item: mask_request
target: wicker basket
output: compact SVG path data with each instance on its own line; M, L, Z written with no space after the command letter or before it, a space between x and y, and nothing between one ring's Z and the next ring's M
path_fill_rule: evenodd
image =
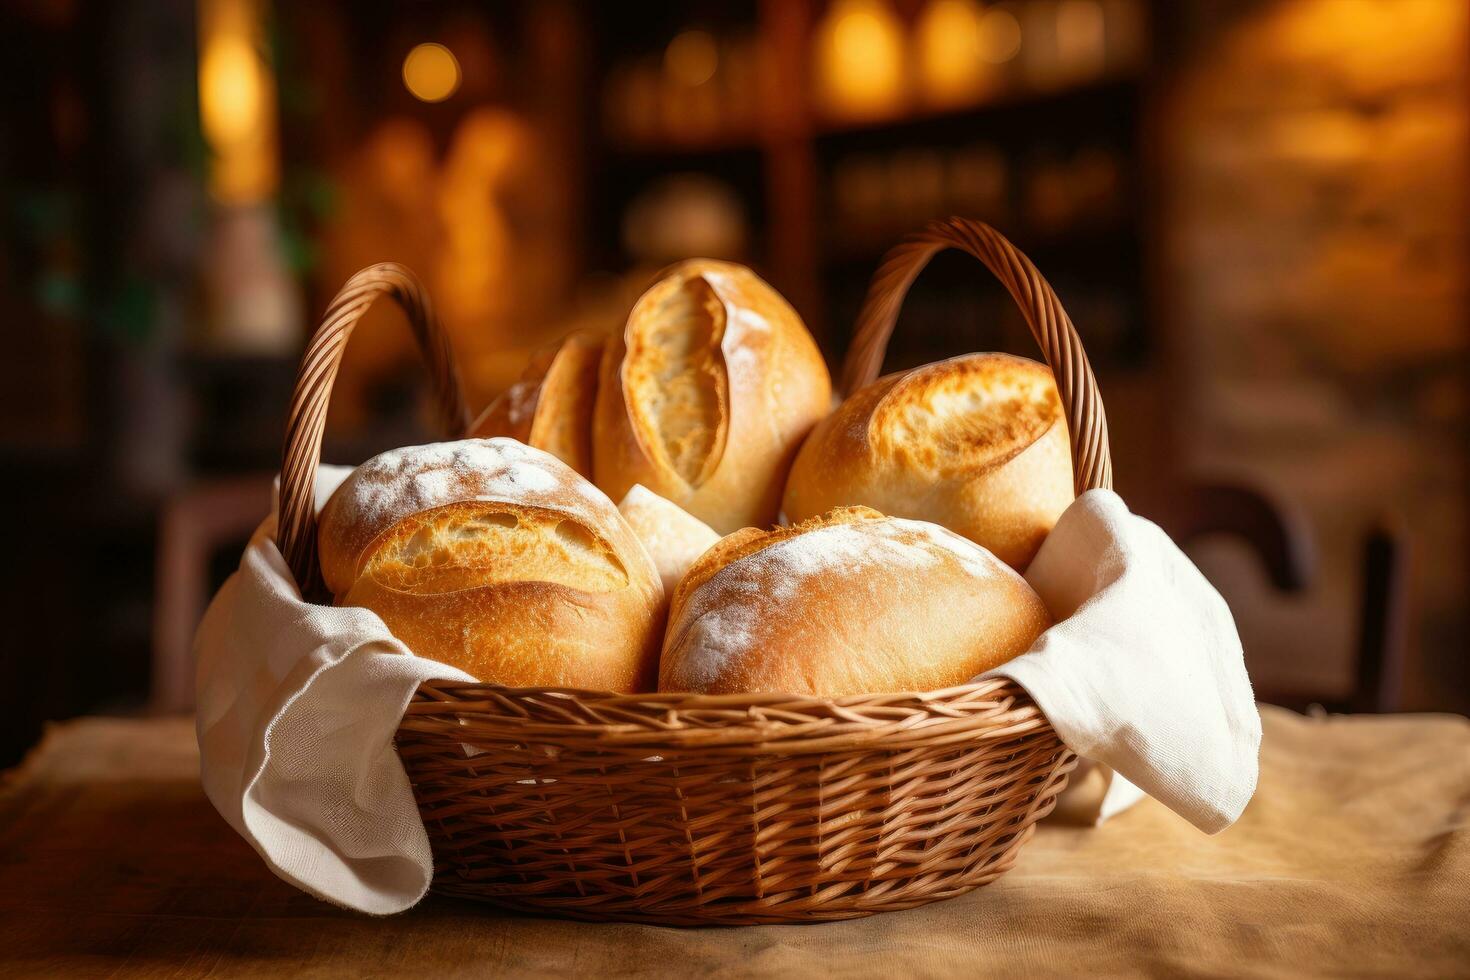
M1025 692L1009 681L991 680L941 691L832 698L790 695L618 694L441 682L420 687L395 739L433 845L436 891L515 909L588 919L695 925L832 920L908 908L964 893L1005 873L1040 818L1050 811L1076 760ZM872 284L841 382L849 393L877 376L902 298L930 256L957 247L980 259L1012 293L1055 374L1069 420L1078 492L1112 483L1105 421L1093 375L1072 325L1042 275L1008 241L986 225L954 218L934 225L888 254ZM447 344L415 279L400 266L379 264L355 275L335 300L304 358L293 400L282 469L281 549L305 591L320 596L312 486L332 380L351 328L377 296L388 292L403 306L432 371L446 428L462 433L466 415Z

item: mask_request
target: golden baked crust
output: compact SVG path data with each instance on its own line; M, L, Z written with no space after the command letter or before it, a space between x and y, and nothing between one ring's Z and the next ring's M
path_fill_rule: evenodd
M794 525L776 526L766 529L747 527L726 536L705 551L690 567L670 598L672 608L679 606L686 597L725 566L746 556L778 542L824 526L883 518L882 513L867 507L855 506L837 508L827 514L811 518Z
M628 320L622 378L628 414L641 447L654 465L672 472L693 489L703 484L721 459L729 429L729 375L722 346L729 318L725 305L706 278L697 275L685 277L670 276L653 285Z
M836 695L936 689L963 683L1025 651L1052 622L1043 604L1023 578L984 549L935 524L888 517L866 507L843 508L797 525L765 531L749 528L727 537L699 558L675 591L660 666L659 689L720 693L764 691Z
M612 592L628 586L628 574L614 548L592 529L562 511L497 502L473 500L449 504L407 516L379 536L364 553L358 580L369 576L386 588L419 596L451 593L505 582L536 581L558 584L590 592Z
M517 686L566 686L629 692L648 689L653 683L663 623L663 590L651 560L609 500L555 457L506 437L412 447L383 454L355 469L324 507L318 532L323 577L340 604L371 608L415 654L456 666L484 681Z
M505 436L551 453L589 480L592 472L591 426L602 353L607 339L604 333L581 329L535 352L521 377L491 403L469 429L470 437L483 438Z
M1074 496L1067 426L1052 375L1043 364L1004 354L972 354L881 378L855 393L814 429L795 460L783 497L783 512L796 521L844 504L867 504L887 514L937 522L988 548L1012 567L1023 570Z
M614 499L621 499L636 483L669 500L722 533L775 520L786 473L802 439L831 406L830 379L818 349L796 313L777 292L743 266L708 260L692 260L672 266L636 303L621 334L613 338L604 351L594 419L593 473L596 483Z
M908 466L947 476L979 474L1004 465L1058 424L1065 425L1061 404L1051 372L1042 364L1022 358L999 354L961 357L921 367L896 376L872 411L868 429L869 444L875 450Z

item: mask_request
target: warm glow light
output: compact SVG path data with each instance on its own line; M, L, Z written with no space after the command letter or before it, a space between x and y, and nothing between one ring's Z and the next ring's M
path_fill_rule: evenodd
M1002 64L1011 60L1019 53L1022 42L1022 35L1020 23L1012 12L1003 8L994 8L986 13L982 21L982 57L992 64Z
M469 324L503 321L511 298L516 295L518 285L512 277L518 261L512 252L516 237L504 196L513 184L516 166L523 165L530 153L530 140L524 123L508 110L480 106L461 120L450 142L435 193L444 238L431 292L447 322Z
M261 53L261 12L254 0L200 0L200 57L198 73L201 127L212 152L210 164L210 191L217 200L232 204L250 204L265 200L274 193L279 177L275 138L275 84L268 65Z
M408 54L403 63L402 74L405 85L411 94L421 101L432 103L441 102L453 95L459 86L461 78L460 66L452 52L441 44L433 43L423 43L414 47Z
M718 52L714 38L708 32L700 30L689 30L678 35L669 43L664 56L664 68L668 75L678 83L690 87L697 87L709 81L714 75L718 67Z
M816 32L816 61L820 94L829 109L839 116L870 117L886 115L901 107L904 96L904 40L901 23L882 0L835 0Z
M983 90L991 70L984 57L985 41L983 25L984 12L977 0L931 0L920 16L916 31L918 66L925 96L932 103L942 105L961 103L971 100Z
M222 34L215 37L203 53L200 65L201 113L205 136L212 144L219 145L237 143L247 139L259 124L263 100L263 81L260 60L246 38L230 34Z

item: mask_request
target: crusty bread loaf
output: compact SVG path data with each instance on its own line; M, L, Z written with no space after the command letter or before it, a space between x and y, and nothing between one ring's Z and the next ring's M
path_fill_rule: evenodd
M973 354L886 376L859 390L814 429L799 453L786 486L782 509L789 520L800 521L841 505L868 505L888 514L936 522L984 546L1015 569L1024 570L1059 517L1074 498L1071 458L1066 422L1050 369L1038 362L1003 354Z
M720 536L705 524L676 505L639 485L634 485L618 505L618 510L638 537L659 572L666 596L671 596L678 583L695 560L719 540Z
M319 551L324 581L340 604L371 608L415 654L458 667L483 681L515 686L563 686L629 692L652 687L663 622L663 592L655 568L634 534L606 496L551 455L506 438L468 440L402 449L378 455L356 469L326 503L319 524Z
M670 268L634 305L622 334L611 339L604 354L594 422L594 478L612 499L621 499L634 484L642 484L724 534L749 524L768 524L775 519L787 471L802 439L830 407L830 379L821 355L797 314L776 291L741 265L693 259Z
M886 517L866 507L843 508L795 526L765 531L749 528L724 538L694 564L675 591L660 666L659 690L714 693L787 692L832 696L861 693L932 690L963 683L1025 651L1051 623L1043 603L1023 578L981 547L932 523Z
M607 337L598 331L578 330L534 353L521 378L492 402L468 430L471 438L509 437L551 453L589 480L592 474L592 420L602 353Z

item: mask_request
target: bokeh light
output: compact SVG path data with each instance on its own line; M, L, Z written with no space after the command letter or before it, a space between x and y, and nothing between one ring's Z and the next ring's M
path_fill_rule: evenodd
M1002 7L995 7L986 13L982 22L983 36L982 58L993 64L1002 64L1011 60L1020 52L1022 41L1022 32L1020 23L1012 12Z
M697 87L706 83L713 77L718 67L718 50L713 36L704 30L689 30L681 33L672 40L665 51L664 62L665 72L678 83L690 87Z
M258 124L263 102L263 85L260 61L247 38L233 34L222 34L212 39L203 52L200 65L201 115L206 138L214 145L233 144L248 138Z
M203 135L211 151L209 185L214 199L231 204L252 204L266 199L275 191L279 175L275 120L275 81L261 51L259 6L251 0L210 0L200 6L198 83L200 120Z
M967 101L982 91L993 70L985 59L984 11L978 0L931 0L920 16L915 31L919 71L925 96L931 103L945 105Z
M854 118L879 117L895 112L902 106L905 95L905 37L900 21L882 0L836 0L817 29L816 50L817 75L822 99L834 115Z
M429 103L441 102L453 95L459 87L461 76L459 63L451 51L443 45L431 42L419 44L410 51L404 61L402 71L405 87L419 100Z

